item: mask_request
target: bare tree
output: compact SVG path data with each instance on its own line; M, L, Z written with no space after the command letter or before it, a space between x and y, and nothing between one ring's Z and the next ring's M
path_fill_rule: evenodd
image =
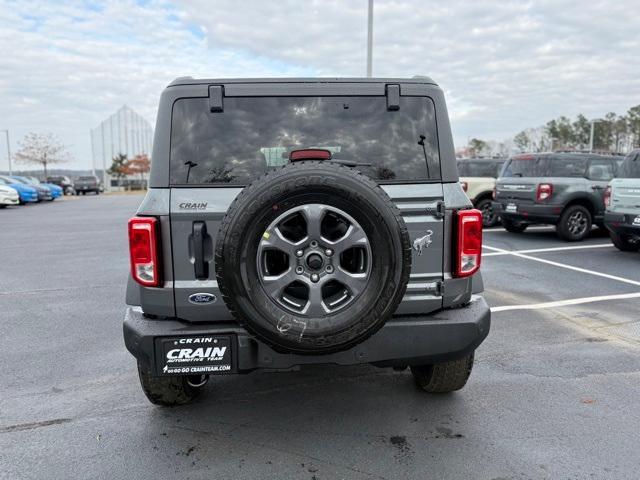
M47 166L51 164L63 163L69 160L69 155L65 146L61 144L57 138L51 134L28 133L19 144L20 148L15 157L17 161L26 163L37 164L43 167L45 180L47 176Z

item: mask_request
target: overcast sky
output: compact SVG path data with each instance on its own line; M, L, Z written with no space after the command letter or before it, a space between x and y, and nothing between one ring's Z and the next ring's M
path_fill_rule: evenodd
M0 129L9 129L14 153L23 135L29 131L56 133L69 148L74 160L67 165L72 168L91 168L89 131L125 103L154 124L159 93L176 76L214 77L315 76L364 76L366 67L366 26L367 0L273 0L211 0L94 2L14 1L0 0ZM580 1L559 0L539 1L393 1L375 0L373 76L409 77L417 74L430 75L446 92L456 147L462 147L470 136L491 140L507 139L525 127L539 125L562 114L598 117L609 111L621 113L640 102L640 7L638 0ZM0 133L0 170L7 168L5 138Z

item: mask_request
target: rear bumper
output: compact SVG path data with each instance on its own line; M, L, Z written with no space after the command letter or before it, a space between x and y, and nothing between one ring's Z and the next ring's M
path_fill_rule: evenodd
M607 229L619 235L631 235L636 237L640 237L640 221L635 222L636 218L640 218L640 212L637 214L629 214L605 212L604 218L604 222Z
M542 223L557 224L562 210L562 205L528 204L521 204L516 202L499 200L492 203L494 213L506 219L516 222ZM517 205L517 212L506 212L504 209L508 203L513 203Z
M146 318L139 307L127 307L123 328L125 344L130 353L144 366L159 376L156 360L159 351L159 339L163 337L195 335L234 335L235 341L236 372L243 373L258 369L285 369L304 364L329 364L350 365L371 363L380 366L398 366L430 364L460 358L474 351L488 335L490 327L490 309L482 296L473 295L470 303L462 308L445 310L423 317L418 316L396 317L386 323L384 327L370 338L350 349L341 352L325 355L300 355L279 353L248 334L243 328L232 322L226 323L195 324L174 320L154 320Z

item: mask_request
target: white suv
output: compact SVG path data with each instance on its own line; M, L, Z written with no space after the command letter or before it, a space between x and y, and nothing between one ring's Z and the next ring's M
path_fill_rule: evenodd
M502 158L470 158L468 159L458 159L458 170L462 187L475 207L483 213L483 227L491 227L497 224L499 220L499 216L494 213L492 206L493 193L495 188L496 180L506 159Z

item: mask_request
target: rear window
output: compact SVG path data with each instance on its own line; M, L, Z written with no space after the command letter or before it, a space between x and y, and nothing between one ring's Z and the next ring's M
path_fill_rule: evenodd
M209 184L246 185L269 170L288 163L289 153L293 150L308 148L320 148L330 150L334 159L367 164L357 168L380 183L428 181L441 178L434 105L430 98L400 96L400 110L387 111L385 96L357 97L225 97L223 113L210 113L207 98L180 99L173 106L171 146L170 181L172 185Z
M502 174L505 177L585 177L588 160L584 157L574 156L544 156L525 155L516 157L509 160Z
M504 161L472 161L462 161L458 162L458 168L459 176L468 177L491 177L496 178L504 162Z
M635 152L626 156L620 169L618 177L622 178L640 178L640 153L635 153Z

